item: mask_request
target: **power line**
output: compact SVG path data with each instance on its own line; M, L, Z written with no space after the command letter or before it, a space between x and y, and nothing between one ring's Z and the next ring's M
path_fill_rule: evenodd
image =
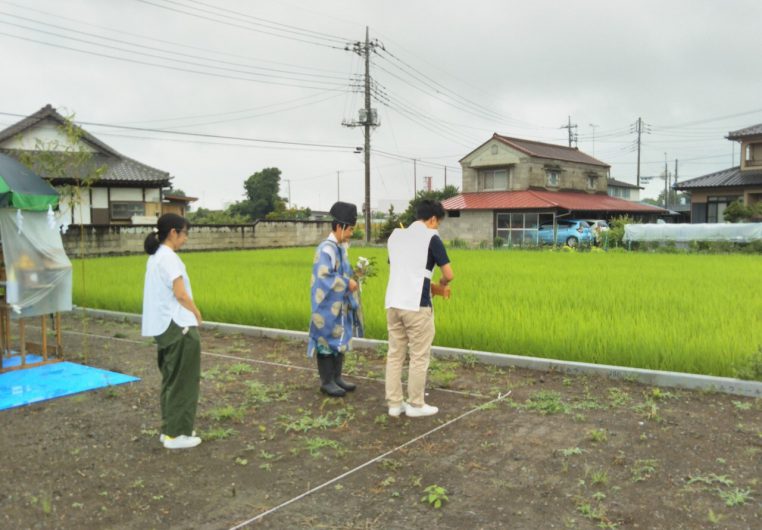
M183 48L195 50L218 55L278 65L307 70L317 71L335 74L341 74L339 72L311 66L307 66L288 63L259 58L253 58L248 56L217 50L210 49L144 35L129 32L122 29L118 29L94 24L78 19L72 18L42 10L35 9L6 0L0 0L0 3L4 3L18 8L58 19L69 21L81 25L96 28L100 30L118 33L120 35L127 35L146 40Z
M251 142L269 143L287 145L295 145L313 147L320 147L338 149L354 149L354 146L289 141L269 139L231 136L203 133L150 128L111 124L98 122L77 121L76 125L84 125L106 127L118 129L147 132L154 132L194 137L235 140ZM4 112L0 112L0 115L28 117L25 115Z
M336 81L323 81L322 79L344 80L336 76L327 76L319 74L306 74L273 69L264 67L253 67L227 61L220 61L162 49L145 45L131 43L127 41L103 37L80 31L54 26L71 32L82 33L98 38L127 44L134 47L143 48L170 54L191 57L198 60L237 65L250 69L263 70L286 73L299 76L318 79L305 79L244 70L211 64L206 64L175 58L166 57L106 44L31 27L6 21L0 19L0 23L11 26L65 39L113 50L194 66L238 73L254 76L314 83L325 84L331 86L336 85ZM51 26L52 25L40 22L35 23Z
M253 27L231 22L216 19L164 5L159 4L146 0L135 0L135 1L154 6L163 9L187 15L193 17L222 24L228 26L264 34L290 40L328 48L343 50L343 47L290 36L257 29ZM225 15L216 15L221 17L236 20L232 17ZM204 12L208 11L197 8L189 8ZM285 30L279 30L287 33L289 32ZM249 22L249 24L256 25L255 23ZM163 0L168 2L172 0ZM296 34L298 32L290 32ZM181 4L184 7L189 7Z
M213 77L238 80L258 83L279 86L292 87L315 90L344 90L339 84L335 85L336 88L332 88L275 82L271 82L260 79L208 72L186 68L117 56L47 42L4 32L0 32L0 35L17 39L36 43L55 48L63 49L100 57L161 68ZM165 58L157 57L161 59Z

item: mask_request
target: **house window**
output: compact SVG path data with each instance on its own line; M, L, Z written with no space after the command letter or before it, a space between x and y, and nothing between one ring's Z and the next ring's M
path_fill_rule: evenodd
M538 243L538 213L496 213L496 235L502 239L507 246L536 246Z
M707 223L724 223L724 212L728 205L737 200L741 200L741 196L709 196L707 200Z
M130 220L134 214L140 216L145 215L145 204L142 202L111 202L111 218L114 220Z
M621 190L621 197L628 200L630 199L630 189L625 189Z
M746 166L762 166L762 143L751 143L746 146Z
M504 169L484 170L480 171L480 175L482 183L482 191L506 190L508 189L509 175L509 169L503 168Z
M588 189L596 189L597 187L597 182L598 178L597 175L588 175L587 178L587 183Z
M555 169L547 169L546 172L547 181L547 185L553 187L557 187L559 180L559 171Z

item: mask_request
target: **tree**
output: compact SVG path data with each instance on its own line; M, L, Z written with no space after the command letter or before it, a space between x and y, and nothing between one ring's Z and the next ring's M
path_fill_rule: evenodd
M269 213L279 209L285 210L285 199L278 196L281 171L276 167L264 169L250 176L244 183L246 199L232 204L228 210L231 215L244 216L251 220L265 218Z
M311 208L300 208L297 206L290 208L286 208L285 202L281 201L276 209L266 215L266 219L271 220L308 220L312 214Z
M18 155L20 162L43 177L53 182L57 181L67 183L55 186L60 196L59 209L65 205L73 212L76 207L80 207L83 201L83 192L89 190L101 177L107 168L103 165L97 165L94 160L94 155L89 149L83 149L82 139L85 133L81 128L74 123L74 114L63 117L64 122L59 128L65 140L54 139L47 142L35 137L35 149L22 151ZM80 226L83 218L80 216Z
M669 191L669 200L668 202L670 207L678 206L683 202L689 205L691 201L689 193L677 192L679 191L673 189ZM643 203L661 207L664 207L664 191L661 191L656 199L650 198L646 198L642 200Z
M379 234L379 241L387 241L391 234L394 229L399 227L399 217L394 211L394 207L395 206L391 205L387 214L385 223L381 226Z
M401 222L404 226L408 226L416 220L416 210L421 201L429 199L430 200L441 201L457 195L459 191L457 187L453 185L448 185L440 190L422 190L418 192L413 200L411 200L405 212L399 216L398 223Z
M226 210L212 210L204 208L198 208L195 212L189 213L187 217L190 222L194 224L212 224L216 225L235 224L245 224L251 221L247 217L231 214Z
M743 222L748 222L754 219L762 217L762 201L746 207L740 199L728 205L723 213L723 217L726 222L734 223Z

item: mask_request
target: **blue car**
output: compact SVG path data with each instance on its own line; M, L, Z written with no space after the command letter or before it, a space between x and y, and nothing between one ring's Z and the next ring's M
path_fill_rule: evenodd
M566 245L570 247L575 247L580 244L592 244L594 240L594 236L588 223L582 220L566 219L557 219L557 233L555 243L561 245ZM540 244L554 244L552 223L545 223L539 226L538 233Z

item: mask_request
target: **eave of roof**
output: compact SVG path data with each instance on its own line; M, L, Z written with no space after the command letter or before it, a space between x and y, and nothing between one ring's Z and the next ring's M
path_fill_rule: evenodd
M575 148L530 140L508 137L493 133L493 137L481 144L459 160L460 163L491 141L496 140L532 157L545 159L560 160L597 166L601 167L610 168L610 165L595 158Z
M469 210L526 209L530 210L543 209L556 209L586 211L617 212L646 213L664 213L664 208L628 201L601 194L590 194L582 192L557 192L534 190L524 190L522 191L506 191L463 193L441 202L446 210Z
M706 188L732 188L754 186L762 186L762 169L756 171L740 170L740 167L734 167L684 181L676 183L675 188L681 190L686 190Z
M729 132L726 138L732 140L740 140L748 137L762 135L762 124L758 124L753 126L748 127L734 131Z

